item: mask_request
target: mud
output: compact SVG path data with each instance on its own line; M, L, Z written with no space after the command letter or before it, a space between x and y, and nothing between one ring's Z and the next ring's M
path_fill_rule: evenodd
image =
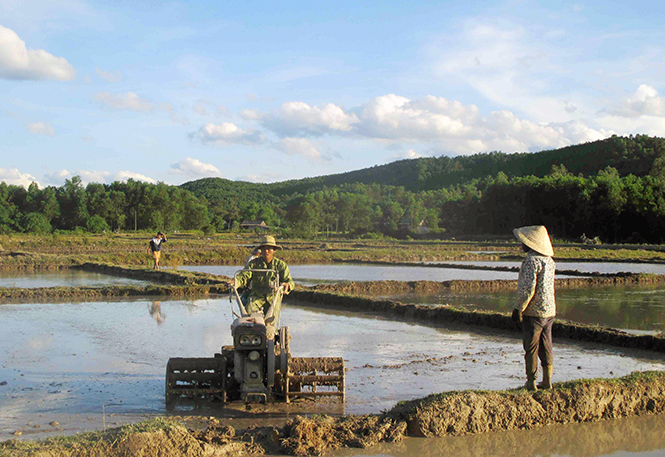
M522 389L498 392L464 391L433 395L423 399L400 403L385 414L338 417L321 415L292 418L284 427L254 427L238 430L211 417L204 430L189 428L171 423L156 430L143 431L125 427L102 434L83 435L69 442L54 440L28 444L11 441L0 443L0 455L29 456L153 456L158 457L184 456L188 457L275 454L287 454L299 456L318 455L343 447L364 448L385 442L400 442L407 436L426 437L459 436L510 430L527 430L555 424L577 423L663 413L665 409L665 372L636 373L614 380L584 380L566 383L554 383L554 389L532 393ZM590 441L602 448L603 443L592 437ZM486 454L489 448L477 448L481 454ZM495 440L498 435L491 435L485 442Z
M628 417L607 421L565 424L556 424L529 430L511 430L477 435L449 436L433 438L416 438L408 437L398 443L381 443L366 450L352 449L343 449L325 454L334 457L357 457L366 456L389 457L433 457L448 456L463 457L492 456L515 456L518 448L520 457L540 457L544 455L565 456L602 457L633 455L640 452L653 457L665 454L665 414Z

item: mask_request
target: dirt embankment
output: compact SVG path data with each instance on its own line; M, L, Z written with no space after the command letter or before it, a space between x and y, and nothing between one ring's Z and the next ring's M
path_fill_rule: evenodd
M92 272L134 279L142 279L156 283L144 286L61 287L27 288L0 288L0 301L7 303L14 302L76 299L81 300L92 300L113 297L164 296L168 297L203 296L228 292L228 288L225 284L227 277L194 272L173 270L159 270L95 263L87 263L70 268Z
M362 295L387 295L403 293L434 293L450 291L458 292L495 291L517 290L517 280L451 280L439 282L433 281L390 281L381 281L345 282L335 284L325 284L312 287L315 291ZM593 287L625 286L655 284L665 283L665 275L621 273L597 275L577 278L555 279L555 288L560 289L581 289Z
M466 391L437 394L422 399L400 403L391 410L381 415L335 417L320 415L290 419L285 427L257 427L239 431L212 418L205 430L192 430L173 423L163 424L155 430L141 430L142 427L130 426L104 433L85 434L69 439L52 439L37 443L9 441L0 444L0 456L81 457L123 457L128 456L185 457L260 455L267 452L301 456L320 455L329 450L345 447L368 447L381 442L397 442L408 436L425 437L467 435L503 430L530 429L547 425L593 421L651 414L665 413L665 372L634 373L615 380L585 380L555 384L553 390L530 392L521 389L500 392Z

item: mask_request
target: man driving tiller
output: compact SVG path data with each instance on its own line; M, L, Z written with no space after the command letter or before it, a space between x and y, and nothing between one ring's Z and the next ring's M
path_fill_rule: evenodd
M283 294L289 294L294 287L294 283L287 265L284 261L274 257L275 250L282 250L281 246L277 245L274 236L263 236L257 248L261 250L261 255L248 263L243 271L236 275L234 285L236 289L246 287L250 288L250 292L246 299L245 305L248 313L252 314L259 311L266 315L274 298L275 290L275 285L282 288ZM273 313L275 320L279 317L282 300L278 300ZM274 284L278 276L280 284ZM272 271L252 271L254 270L274 270Z

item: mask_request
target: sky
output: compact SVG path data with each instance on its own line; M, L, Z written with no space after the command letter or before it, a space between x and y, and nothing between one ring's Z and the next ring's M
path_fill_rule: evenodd
M456 1L362 2L274 1L40 0L0 0L0 181L17 185L59 186L77 174L85 182L108 183L130 179L177 185L208 176L255 182L272 182L347 172L404 159L466 155L493 151L536 152L623 134L665 135L665 1Z

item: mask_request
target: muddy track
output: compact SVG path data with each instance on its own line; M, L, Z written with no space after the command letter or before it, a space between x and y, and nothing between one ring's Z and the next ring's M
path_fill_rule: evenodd
M475 391L448 392L398 404L385 414L337 417L323 415L291 418L284 427L255 427L240 431L211 418L203 431L169 423L156 430L130 432L126 427L104 433L82 434L78 440L48 440L38 443L23 443L15 441L0 442L0 456L101 456L117 457L130 455L164 457L186 456L190 457L274 454L278 453L301 456L320 455L327 451L344 447L365 448L381 442L397 442L408 436L425 437L467 435L506 430L529 429L554 424L586 422L650 414L665 413L665 372L645 372L611 380L584 380L555 384L552 390L532 392L521 389L497 392Z

